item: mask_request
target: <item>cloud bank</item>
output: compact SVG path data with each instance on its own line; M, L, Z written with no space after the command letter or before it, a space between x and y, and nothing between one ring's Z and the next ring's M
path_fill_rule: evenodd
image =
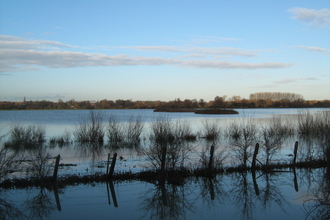
M201 57L194 56L201 59L190 60L183 58L168 58L156 57L130 56L125 54L111 55L102 54L55 50L50 49L51 47L62 48L78 48L75 46L63 44L59 42L39 40L28 40L21 38L1 35L0 38L0 72L8 72L21 71L35 69L39 66L50 68L69 68L93 66L127 66L146 65L151 66L170 65L185 68L202 68L225 69L244 69L248 70L259 69L270 69L291 67L293 64L289 63L271 62L254 63L238 62L234 62L226 60L206 60ZM191 53L225 55L233 55L250 57L256 54L252 52L234 48L204 48L198 47L190 49L184 49L173 46L137 46L135 47L120 47L136 50L159 51L190 52Z

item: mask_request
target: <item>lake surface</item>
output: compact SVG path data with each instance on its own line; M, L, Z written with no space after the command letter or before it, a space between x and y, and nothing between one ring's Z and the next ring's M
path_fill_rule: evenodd
M80 184L63 188L43 189L39 188L0 190L0 216L5 216L0 219L180 219L329 219L330 182L328 169L297 169L284 172L263 173L259 171L254 174L249 172L229 174L224 173L211 179L197 178L186 179L185 183L179 186L167 184L151 183L135 181L104 183ZM75 143L64 146L52 146L48 143L50 138L62 135L66 131L72 132L80 120L88 117L90 110L60 110L0 111L0 117L1 135L9 132L13 124L30 125L44 125L46 129L46 147L52 158L60 154L62 164L74 164L75 166L60 166L59 175L73 174L80 175L88 175L96 172L105 173L108 154L116 153L123 158L116 163L115 172L129 171L136 172L150 168L150 164L139 152L139 147L148 147L148 135L150 127L157 117L166 115L171 121L188 121L193 130L197 132L202 129L204 121L217 122L223 132L230 123L251 117L259 127L265 124L275 115L280 115L284 122L297 123L297 114L308 110L296 109L238 109L240 115L200 115L192 113L157 113L150 110L101 110L106 122L108 117L115 116L122 123L128 123L130 116L141 116L145 124L141 146L134 148L125 146L115 148L105 146L96 151L92 148L83 148ZM294 144L297 138L293 137L284 143L281 152L273 159L282 162L292 160L286 155L292 154ZM194 150L190 156L188 164L199 160L199 150L211 144L203 140L192 143ZM302 151L309 148L314 144L307 141L299 140ZM222 138L217 144L220 149L224 148L229 144ZM18 177L26 177L27 173L23 171L11 175ZM308 109L309 113L314 113L330 109ZM2 141L2 145L9 138L8 134Z

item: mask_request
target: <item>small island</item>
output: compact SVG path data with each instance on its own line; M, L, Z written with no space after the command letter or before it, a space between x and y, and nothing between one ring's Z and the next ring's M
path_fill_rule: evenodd
M153 110L155 111L153 112L192 112L196 114L239 114L238 112L232 109L216 108L199 109L191 108L157 108Z
M239 114L238 111L236 111L232 109L200 109L202 110L197 110L193 113L198 114Z

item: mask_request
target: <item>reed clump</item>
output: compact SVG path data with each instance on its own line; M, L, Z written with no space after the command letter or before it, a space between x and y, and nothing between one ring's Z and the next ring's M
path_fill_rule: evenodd
M257 127L255 123L252 119L252 117L248 117L246 118L242 118L240 121L231 123L227 129L227 136L229 139L230 147L231 147L234 154L234 157L240 162L243 167L247 167L247 164L248 160L252 155L252 147L256 142L258 131Z
M289 137L291 133L291 129L290 126L286 125L283 124L281 118L274 115L269 123L261 127L259 135L261 145L261 149L264 151L266 159L265 160L265 166L269 165L273 156L280 151L285 140Z
M211 122L205 119L202 124L203 124L203 126L201 132L201 137L211 141L215 141L219 139L221 135L221 130L218 123L215 121Z
M118 146L118 145L122 144L135 145L141 142L141 135L143 131L144 125L144 121L143 121L141 116L130 116L127 123L123 123L119 121L116 117L112 115L112 116L109 117L107 128L106 126L108 140L110 145Z
M104 134L103 114L99 111L95 111L91 110L87 119L83 118L81 118L79 123L75 128L73 134L76 142L83 143L94 143L103 144L104 140L104 138L105 132Z
M70 144L71 142L71 133L69 131L65 130L65 133L64 131L63 135L58 136L54 137L51 137L49 141L51 145L55 145L56 144L61 147L61 146Z
M8 147L18 149L22 149L20 148L26 149L33 148L37 145L45 142L45 137L46 131L45 126L41 125L31 125L25 126L18 124L13 124L9 134L9 139L6 143L5 141L5 146Z
M150 145L143 149L143 153L154 168L164 170L172 169L176 169L179 167L183 167L186 160L189 156L192 151L192 146L187 142L187 137L192 135L192 133L189 125L185 122L178 121L174 124L166 115L161 115L152 123L149 137Z

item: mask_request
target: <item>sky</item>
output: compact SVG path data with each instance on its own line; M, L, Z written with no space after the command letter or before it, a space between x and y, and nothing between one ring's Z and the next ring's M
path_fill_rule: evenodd
M250 94L258 92L286 92L300 94L307 100L330 100L330 0L324 0L248 0L116 0L44 0L0 0L0 101L23 101L24 97L28 100L68 101L74 99L78 101L87 100L96 101L104 99L113 100L121 99L161 101L192 99L211 101L217 96L238 96L248 99Z

